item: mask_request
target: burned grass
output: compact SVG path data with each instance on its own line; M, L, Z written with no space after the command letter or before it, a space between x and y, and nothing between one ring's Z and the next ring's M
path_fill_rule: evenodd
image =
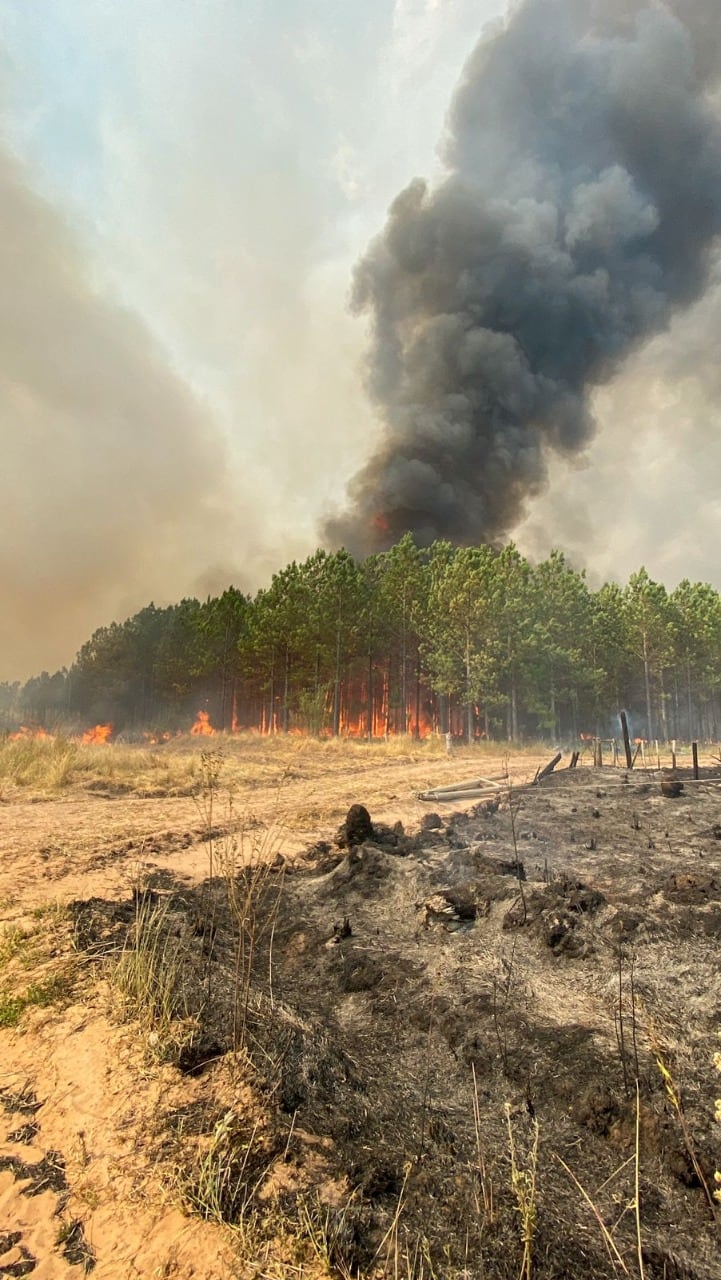
M188 1210L235 1227L241 1249L282 1237L299 1267L314 1262L337 1276L472 1277L566 1276L712 1279L717 1274L718 1230L708 1192L718 1160L712 1061L719 1029L717 884L721 875L721 844L715 834L721 795L710 783L669 800L653 784L617 773L582 771L554 776L502 806L483 806L412 835L374 823L357 838L312 846L306 858L229 861L219 841L215 874L199 886L149 885L124 902L74 904L76 943L114 975L124 1014L142 1023L149 1057L172 1063L194 1081L194 1102L158 1118L165 1168Z

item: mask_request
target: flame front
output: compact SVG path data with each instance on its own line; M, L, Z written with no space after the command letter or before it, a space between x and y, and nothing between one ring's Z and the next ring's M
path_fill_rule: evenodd
M192 736L215 736L216 732L210 724L209 713L204 711L198 711L195 722L189 731Z
M19 731L8 735L10 741L35 740L52 740L54 736L41 728L33 728L23 725Z
M90 729L86 730L81 737L82 744L91 744L96 745L103 744L107 745L111 736L113 731L113 726L111 722L104 724L99 724Z

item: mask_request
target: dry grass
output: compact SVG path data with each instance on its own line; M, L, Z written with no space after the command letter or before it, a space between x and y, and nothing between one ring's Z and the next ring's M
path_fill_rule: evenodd
M485 742L457 748L448 762L444 738L435 735L421 742L402 736L371 742L361 739L318 739L290 734L267 738L249 732L232 735L218 734L211 738L181 737L156 747L118 742L95 745L60 736L49 739L0 739L0 786L22 789L24 793L49 795L82 790L114 796L153 798L194 795L203 789L202 755L208 751L223 753L225 784L230 788L240 786L250 790L302 777L325 777L389 765L450 763L457 759L459 769L471 769L502 753L514 759L547 755L549 747L536 743L515 747Z
M200 1028L204 1000L197 960L185 920L177 917L168 898L156 903L151 897L138 894L135 922L127 936L121 956L111 970L111 980L120 998L121 1017L138 1021L144 1033L148 1047L158 1061L177 1063L183 1053L191 1048Z
M96 790L107 789L115 794L156 795L179 795L191 793L197 782L197 753L171 753L120 745L85 745L60 736L49 740L0 740L0 781L33 793L55 793L73 788Z

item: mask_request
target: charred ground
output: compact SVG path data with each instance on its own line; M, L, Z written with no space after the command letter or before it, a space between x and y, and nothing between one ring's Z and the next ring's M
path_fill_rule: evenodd
M717 1274L718 1232L709 1197L718 1160L713 1059L721 1023L718 960L721 902L721 789L713 772L672 800L663 796L657 775L586 769L558 772L535 787L516 786L507 798L456 812L428 812L422 823L374 822L372 796L363 795L370 817L289 854L281 840L257 859L214 814L211 875L194 884L173 873L173 852L126 897L77 899L68 908L76 949L106 973L146 946L149 919L179 974L170 1016L152 1022L124 988L123 1014L145 1022L146 1053L189 1090L186 1100L159 1107L152 1142L159 1163L171 1170L187 1210L240 1224L257 1257L267 1250L308 1274L515 1278L523 1273L524 1247L518 1188L530 1188L538 1142L530 1231L533 1274L542 1277L637 1275L710 1279ZM642 1249L639 1261L634 1195L637 1151ZM573 1177L593 1200L593 1212Z

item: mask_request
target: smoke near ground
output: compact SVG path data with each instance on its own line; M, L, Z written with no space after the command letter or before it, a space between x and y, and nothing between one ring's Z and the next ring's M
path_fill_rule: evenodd
M77 244L58 212L34 193L20 164L5 150L0 150L0 395L0 507L3 535L0 541L0 679L25 676L65 654L68 661L82 641L100 624L155 597L174 598L189 591L221 553L228 526L223 476L225 448L205 410L171 366L141 322L98 292Z
M594 435L591 393L614 376L640 344L665 329L673 316L705 293L715 238L721 229L721 122L711 96L718 76L720 43L716 7L710 0L647 3L631 0L524 0L504 25L486 36L471 55L452 106L445 148L448 176L434 189L415 179L392 204L386 227L357 267L353 303L373 321L368 385L385 421L381 444L349 485L347 511L326 523L326 538L362 553L387 547L409 528L423 544L442 536L463 544L496 538L518 525L527 499L545 488L548 456L579 454Z

